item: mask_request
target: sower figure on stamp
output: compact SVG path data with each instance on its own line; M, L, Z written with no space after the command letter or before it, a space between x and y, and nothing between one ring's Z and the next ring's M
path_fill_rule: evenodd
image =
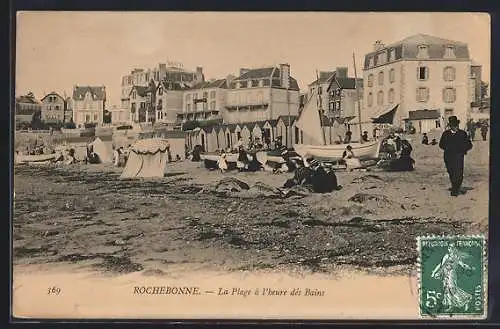
M461 193L460 188L463 181L464 159L465 154L472 148L472 143L464 130L459 129L459 124L460 122L456 116L451 116L448 123L449 129L443 132L439 143L439 147L444 150L444 161L451 183L451 195L456 196Z
M443 285L443 299L442 303L446 308L446 312L450 311L454 308L464 309L464 311L468 311L469 304L472 299L472 295L460 288L457 281L457 272L459 267L468 270L475 270L475 268L463 262L463 259L469 255L458 251L456 247L451 243L448 248L448 253L444 255L441 261L434 269L431 274L431 277L442 281Z

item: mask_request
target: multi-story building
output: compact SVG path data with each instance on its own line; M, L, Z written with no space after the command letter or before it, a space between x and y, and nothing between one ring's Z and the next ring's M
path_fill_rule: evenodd
M153 82L148 86L133 86L129 94L130 102L129 113L130 117L129 118L130 122L141 123L153 122L155 121L154 96L156 91L156 87Z
M359 78L357 80L353 77L341 76L334 74L330 80L327 89L327 96L328 106L324 114L333 118L349 118L358 116L358 101L362 102L359 105L362 108L363 88L363 80Z
M127 111L131 108L130 101L130 95L131 91L134 86L148 86L152 80L157 86L162 80L180 83L182 85L191 86L197 83L204 81L203 67L197 67L195 73L182 68L182 65L169 63L169 65L161 63L158 66L152 69L146 69L138 68L134 69L128 74L122 77L121 88L121 103L120 107L126 111Z
M482 66L474 63L472 63L471 66L471 100L472 98L471 105L473 107L480 107L481 103L481 101L485 95L482 95Z
M240 69L240 75L232 81L228 87L227 95L226 110L223 114L223 119L224 123L238 123L253 122L277 119L280 115L297 115L299 107L299 87L296 80L290 74L290 66L287 64L280 64L279 66L254 69Z
M164 80L158 84L158 86L155 91L155 111L154 113L156 122L163 123L173 127L175 127L179 116L183 111L183 101L184 91L188 89L187 85L179 82Z
M422 34L418 34L406 38L398 42L386 46L379 41L375 42L373 51L365 55L363 75L364 87L364 109L362 113L362 122L366 122L384 112L389 111L398 105L394 120L394 125L403 128L408 120L410 111L425 110L438 110L443 121L452 115L456 115L462 123L466 123L471 101L470 85L471 71L471 63L467 44L459 42Z
M106 99L106 93L105 86L74 86L72 98L73 104L73 120L77 127L82 127L86 124L92 123L95 124L102 124Z
M27 95L16 97L15 104L15 113L14 113L16 124L16 129L20 128L24 125L30 125L32 121L33 115L38 112L41 112L41 105L32 93L28 93Z
M333 71L320 71L317 79L308 85L308 95L312 95L313 92L317 91L317 94L320 100L319 104L321 107L320 109L322 113L326 113L328 111L330 104L330 98L327 92L328 87L330 86L333 78L335 76L338 78L347 78L347 67L338 67Z
M178 118L183 122L194 120L199 121L219 119L222 119L227 102L227 90L228 85L231 81L231 76L225 79L221 79L198 83L184 92L182 112L178 114Z
M49 122L61 122L59 123L65 122L66 100L62 96L55 92L51 92L43 97L41 100L41 115L42 121Z

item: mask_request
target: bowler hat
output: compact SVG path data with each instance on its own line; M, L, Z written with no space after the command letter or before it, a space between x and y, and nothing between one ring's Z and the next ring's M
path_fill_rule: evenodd
M457 116L450 116L448 119L448 124L451 125L459 125L460 121L461 120L458 120Z

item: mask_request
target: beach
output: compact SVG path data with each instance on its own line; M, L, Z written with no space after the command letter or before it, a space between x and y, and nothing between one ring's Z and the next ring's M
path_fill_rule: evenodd
M168 163L164 179L124 180L119 179L121 169L106 164L65 166L57 165L15 166L14 187L15 191L13 228L14 282L31 282L42 273L55 271L66 278L84 273L91 276L102 275L109 284L130 276L152 279L172 275L178 278L209 273L232 277L246 273L259 279L259 275L306 276L316 275L349 277L353 273L375 281L388 275L406 287L409 276L416 274L416 237L424 235L457 234L488 234L489 142L476 141L466 158L464 186L466 194L451 198L449 194L449 183L442 159L442 151L436 146L413 145L416 170L412 172L354 171L337 171L342 190L324 194L299 194L286 198L275 191L293 174L249 173L209 171L200 163L187 161ZM250 189L221 193L216 191L217 182L229 177L246 183ZM415 310L410 302L408 309Z

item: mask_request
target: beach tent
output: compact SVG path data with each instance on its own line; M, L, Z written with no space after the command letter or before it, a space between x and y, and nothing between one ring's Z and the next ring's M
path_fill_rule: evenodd
M93 147L94 152L98 155L101 162L104 163L108 163L112 162L112 157L109 151L107 146L105 144L101 139L101 138L97 137L91 144Z
M168 141L164 139L153 138L151 139L145 139L139 140L131 147L128 160L120 178L160 178L164 176L166 165L168 161L168 156L167 151L170 147Z

